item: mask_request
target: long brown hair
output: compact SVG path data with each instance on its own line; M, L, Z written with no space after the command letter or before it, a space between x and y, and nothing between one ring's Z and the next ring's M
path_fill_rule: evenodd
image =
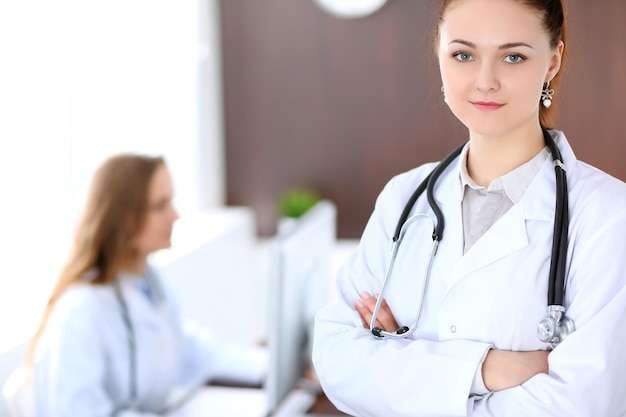
M536 10L541 14L543 21L543 26L550 38L550 44L552 48L556 48L561 40L567 45L566 39L567 35L565 12L562 0L514 0ZM540 105L539 116L540 125L544 128L549 129L553 127L553 121L552 116L556 107L554 104L548 108ZM460 0L442 0L438 16L438 22L435 34L435 45L438 45L439 39L439 27L444 20L446 12L452 3ZM550 89L558 89L562 71L560 69L550 82ZM562 70L566 54L564 48L561 66Z
M123 269L132 267L137 260L138 253L133 241L144 225L147 214L149 185L158 167L165 165L164 158L132 154L121 154L108 158L94 174L86 204L76 228L72 246L65 264L62 268L46 307L39 327L32 340L27 357L27 363L32 363L36 345L57 301L67 288L78 282L94 285L103 285L112 282ZM90 276L86 279L88 272Z

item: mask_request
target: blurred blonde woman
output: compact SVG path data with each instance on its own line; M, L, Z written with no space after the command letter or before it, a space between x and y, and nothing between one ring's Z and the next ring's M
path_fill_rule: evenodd
M172 228L178 216L172 203L173 189L170 175L163 158L129 154L112 156L96 171L84 212L78 225L70 254L50 297L41 325L33 340L29 354L37 417L149 416L161 413L168 405L174 394L200 385L215 378L228 379L248 384L261 384L267 366L266 351L262 348L215 340L208 331L182 322L173 303L165 294L155 271L148 263L148 255L157 250L169 247Z

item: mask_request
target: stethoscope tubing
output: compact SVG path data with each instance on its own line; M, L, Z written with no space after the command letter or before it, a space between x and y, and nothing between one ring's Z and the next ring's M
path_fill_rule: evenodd
M394 332L388 332L376 327L376 320L382 303L389 278L391 275L399 247L409 225L423 216L432 222L431 218L424 214L416 214L405 221L396 240L392 243L392 249L389 258L382 286L375 305L370 322L370 329L375 336L379 338L385 337L407 337L417 329L417 324L421 315L423 302L430 277L432 267L439 243L439 240L433 239L433 244L431 248L428 264L422 282L419 300L419 305L414 322L410 327L402 326Z
M567 182L565 172L565 167L559 150L550 134L545 129L543 133L545 141L553 157L556 180L556 187L555 220L554 224L552 253L549 277L549 285L547 302L548 306L563 306L564 301L565 283L565 274L568 240L568 228L569 220L568 213Z
M423 304L425 293L430 277L430 273L439 242L442 238L445 225L445 220L442 212L434 197L434 189L436 181L450 164L454 160L459 156L467 141L443 159L426 177L419 185L408 200L397 223L392 240L392 249L388 261L382 287L370 320L370 331L376 338L390 337L395 338L406 337L416 330ZM380 307L384 298L384 293L391 275L400 244L406 232L406 226L416 219L419 215L408 218L417 200L426 189L429 206L436 216L437 222L433 227L433 247L423 282L416 319L411 327L403 326L399 328L394 332L387 332L375 326ZM547 130L542 129L544 140L552 155L555 169L556 195L555 214L547 299L548 319L552 318L551 324L561 329L545 340L540 336L540 340L548 342L550 346L555 347L566 336L574 330L574 322L565 316L564 302L566 265L568 242L568 230L569 224L567 183L565 166L560 152L554 140Z
M434 197L434 189L436 181L450 164L454 160L460 155L466 143L464 143L447 156L442 162L435 167L432 174L428 180L426 189L428 202L436 217L437 221L434 228L433 236L433 240L440 241L443 237L443 233L445 225L445 219L441 210Z
M421 313L426 290L430 278L430 274L439 243L442 238L445 225L445 219L434 197L434 188L437 179L450 164L455 159L460 155L466 143L463 143L445 158L429 173L412 194L405 206L398 221L392 240L392 247L381 289L370 322L370 330L375 337L380 338L386 337L397 338L403 338L408 336L416 330ZM433 244L424 278L422 282L419 305L414 323L409 327L403 326L392 332L382 330L375 325L388 281L393 269L399 246L406 232L408 225L421 216L430 217L419 214L408 218L419 196L426 190L429 204L435 214L437 222L433 227L432 236Z
M122 291L120 280L116 279L114 283L114 287L117 299L120 306L122 319L126 328L129 350L129 369L130 409L134 410L138 409L137 396L137 357L135 334L134 327L130 318L129 309Z
M120 307L122 319L126 328L129 348L129 382L130 400L128 409L137 411L140 410L138 399L137 364L137 353L135 332L130 315L127 302L123 294L121 282L119 278L114 281L113 287ZM146 277L156 302L164 305L165 296L161 282L155 277L147 274Z
M392 239L395 243L398 239L401 231L404 224L407 220L411 211L420 195L428 188L431 189L427 193L429 204L437 208L433 210L437 218L438 224L433 232L433 236L438 236L440 241L443 234L443 228L445 224L444 217L434 198L434 188L436 180L443 171L462 151L466 143L465 142L451 153L443 160L442 160L432 172L428 174L416 189L407 202L403 210L399 219Z

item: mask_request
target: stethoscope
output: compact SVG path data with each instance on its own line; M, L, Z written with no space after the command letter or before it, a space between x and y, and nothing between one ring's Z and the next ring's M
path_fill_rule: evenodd
M115 293L120 309L123 322L127 332L129 355L129 381L130 399L128 407L122 408L113 413L114 414L122 409L127 409L136 411L140 411L137 392L137 353L135 332L133 324L130 317L129 309L122 290L121 279L116 279L113 285ZM146 283L149 287L155 300L162 305L164 301L164 291L158 279L148 272L146 272Z
M396 338L405 338L415 331L420 317L424 298L432 267L439 243L443 236L445 221L443 214L433 195L436 182L443 172L460 154L465 144L463 144L442 160L417 188L409 199L400 216L392 240L392 246L382 285L370 323L370 330L374 337L381 339L385 337ZM416 317L411 327L401 326L394 332L389 332L375 326L379 310L384 299L383 295L392 272L399 247L410 224L419 219L427 216L423 213L408 217L418 198L425 190L429 205L436 217L436 224L433 225L432 244L424 278L422 283ZM537 333L540 341L546 343L553 349L575 329L573 321L567 317L564 305L566 259L568 240L568 198L565 166L559 150L549 132L542 128L545 142L552 154L556 180L556 202L547 303L547 314L539 323Z

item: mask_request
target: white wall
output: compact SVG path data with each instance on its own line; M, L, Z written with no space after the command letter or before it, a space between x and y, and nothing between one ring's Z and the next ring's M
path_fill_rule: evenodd
M119 151L138 151L165 155L174 177L178 208L182 213L193 212L223 203L222 145L220 67L216 1L180 0L111 0L104 2L71 0L71 9L69 57L70 67L70 131L74 187L77 197L76 203L79 208L92 171L106 156Z

